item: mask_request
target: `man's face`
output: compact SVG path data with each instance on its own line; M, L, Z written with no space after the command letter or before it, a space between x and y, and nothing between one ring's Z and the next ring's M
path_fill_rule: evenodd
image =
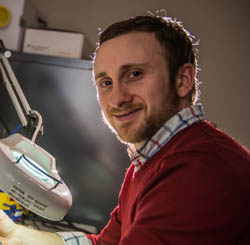
M94 71L96 84L99 100L104 118L107 123L116 133L121 142L134 143L137 147L142 145L148 138L152 137L161 126L171 117L176 113L178 105L174 102L176 99L176 91L170 91L168 66L164 55L164 51L152 33L134 32L125 34L105 42L101 45L97 53L94 65Z

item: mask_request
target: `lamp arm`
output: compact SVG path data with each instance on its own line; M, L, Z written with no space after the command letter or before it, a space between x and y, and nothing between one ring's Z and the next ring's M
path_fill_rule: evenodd
M7 90L13 104L20 120L23 127L26 129L27 133L31 133L28 131L32 131L32 135L28 138L31 138L34 143L39 134L43 134L42 118L39 112L32 110L27 100L17 79L9 63L8 59L11 55L10 51L6 51L2 40L0 40L0 68L2 75L4 84Z

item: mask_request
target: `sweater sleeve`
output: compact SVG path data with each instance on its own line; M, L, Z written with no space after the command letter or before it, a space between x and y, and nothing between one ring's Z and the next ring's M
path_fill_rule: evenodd
M92 242L93 245L115 245L119 244L121 231L121 224L119 218L119 206L118 206L112 211L110 219L108 223L100 233L101 234L94 235L96 234L89 234L87 235L88 239Z
M106 226L101 232L101 233L97 235L93 234L85 234L81 232L74 232L76 231L68 232L57 232L56 234L60 236L62 240L65 245L116 245L119 243L120 239L120 223L117 216L119 211L119 207L116 207L111 214L111 217L109 222Z
M132 164L128 169L122 185L120 193L119 192L118 204L111 214L110 219L108 223L100 233L100 234L96 235L90 234L92 235L87 235L88 239L92 242L93 245L116 245L120 244L121 237L122 217L122 208L123 210L122 197L120 196L125 195L126 197L127 190L133 176L134 171L134 167Z

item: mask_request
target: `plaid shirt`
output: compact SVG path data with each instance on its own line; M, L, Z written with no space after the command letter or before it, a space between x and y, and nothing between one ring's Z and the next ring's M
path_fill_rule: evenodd
M128 148L128 153L131 159L131 163L135 165L135 172L139 171L140 167L150 158L155 154L176 134L183 129L188 127L197 122L205 120L205 116L201 104L193 105L184 109L176 114L163 125L152 138L147 141L141 148L137 149L131 144ZM77 232L59 232L57 233L63 240L65 245L92 245L92 243L83 233Z
M152 138L147 141L141 148L135 149L134 145L130 145L128 149L128 153L130 157L131 161L135 166L135 172L138 171L143 164L156 153L166 144L167 144L172 137L180 131L185 128L197 122L205 120L205 116L201 104L193 105L184 109L176 114L163 125Z

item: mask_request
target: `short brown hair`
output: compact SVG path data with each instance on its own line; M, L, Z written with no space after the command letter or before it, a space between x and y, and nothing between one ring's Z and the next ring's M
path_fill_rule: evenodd
M142 32L147 32L154 33L156 38L163 48L164 48L170 74L170 80L173 87L176 75L178 71L179 67L186 63L190 63L194 66L196 73L194 84L193 88L190 94L190 100L194 103L197 99L199 94L197 74L198 67L197 61L197 57L198 49L195 47L198 43L194 41L194 37L187 31L179 21L170 17L166 17L151 15L146 16L141 16L133 17L129 19L118 22L111 25L100 33L99 41L96 52L97 52L99 47L105 42L118 36L129 33L133 31Z

